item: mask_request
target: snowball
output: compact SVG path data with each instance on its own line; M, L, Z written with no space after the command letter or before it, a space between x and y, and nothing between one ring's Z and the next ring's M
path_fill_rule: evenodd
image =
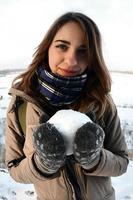
M78 129L83 125L88 122L92 122L88 116L80 112L72 110L73 109L70 109L66 110L60 110L55 113L48 121L49 123L54 125L62 135L66 143L67 151L67 155L73 154L73 142L75 134L77 130Z

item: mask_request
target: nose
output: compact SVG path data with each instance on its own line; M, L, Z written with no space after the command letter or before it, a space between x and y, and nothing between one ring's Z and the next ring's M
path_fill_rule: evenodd
M67 56L66 54L65 62L66 62L68 66L72 67L77 65L78 63L77 57L75 52L68 52Z

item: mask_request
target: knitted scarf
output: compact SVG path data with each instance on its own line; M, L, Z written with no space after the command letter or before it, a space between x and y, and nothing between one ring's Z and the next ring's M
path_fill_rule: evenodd
M78 96L79 97L82 90L85 85L87 78L87 74L85 74L73 77L65 77L49 72L43 67L39 67L36 72L38 80L38 89L37 87L38 92L42 95L53 105L62 106L60 105L66 104L70 104L77 100Z

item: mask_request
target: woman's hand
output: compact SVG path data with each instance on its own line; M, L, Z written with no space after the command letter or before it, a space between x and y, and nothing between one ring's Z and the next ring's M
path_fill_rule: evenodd
M100 155L101 149L102 148L105 135L103 130L100 126L96 124L91 122L88 122L85 124L76 131L76 133L73 146L73 150L75 159L79 162L84 169L90 169L97 165L100 159Z
M57 171L60 167L64 165L65 160L66 156L66 150L64 140L61 135L55 127L51 124L47 123L42 123L44 124L40 124L34 131L33 136L34 147L36 151L35 156L35 161L38 168L40 164L42 169L44 169L44 172L53 173Z

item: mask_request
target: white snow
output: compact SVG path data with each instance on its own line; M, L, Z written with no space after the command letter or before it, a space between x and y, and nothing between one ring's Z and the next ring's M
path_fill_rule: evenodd
M34 188L32 184L21 184L16 182L12 179L7 171L8 170L0 170L0 200L36 200L36 194ZM123 175L119 177L112 178L112 182L114 189L115 187L116 195L116 200L133 200L133 161L130 161L129 166L126 173Z
M128 168L126 173L118 177L114 177L112 178L112 182L116 192L116 200L133 200L133 161L130 161L129 164Z
M16 182L12 179L7 171L8 170L3 169L3 171L1 168L0 173L0 200L8 200L6 199L11 200L35 200L36 198L36 196L33 185L31 184L21 184Z
M70 109L68 110L62 110L58 111L50 118L48 122L51 124L53 124L60 132L63 136L66 142L67 146L67 155L69 155L73 153L72 146L73 148L73 142L75 134L75 133L79 127L80 128L83 125L88 122L92 122L90 118L86 115L80 112L78 112Z
M126 140L130 149L133 149L133 97L132 88L133 74L126 74L112 73L113 86L112 87L112 95L115 102L118 108L118 112L123 126L125 131L127 131ZM33 185L16 183L9 175L9 173L5 170L1 168L0 171L0 200L35 200L36 196L35 191ZM133 200L133 162L131 159L126 173L121 176L112 178L113 185L115 189L116 193L116 200ZM3 128L4 130L3 124L3 120L5 120L6 114L6 109L10 99L9 95L7 93L10 87L11 81L17 74L18 73L13 73L15 74L0 74L0 96L4 96L3 97L0 101L0 144L3 144ZM73 119L70 120L73 121Z

